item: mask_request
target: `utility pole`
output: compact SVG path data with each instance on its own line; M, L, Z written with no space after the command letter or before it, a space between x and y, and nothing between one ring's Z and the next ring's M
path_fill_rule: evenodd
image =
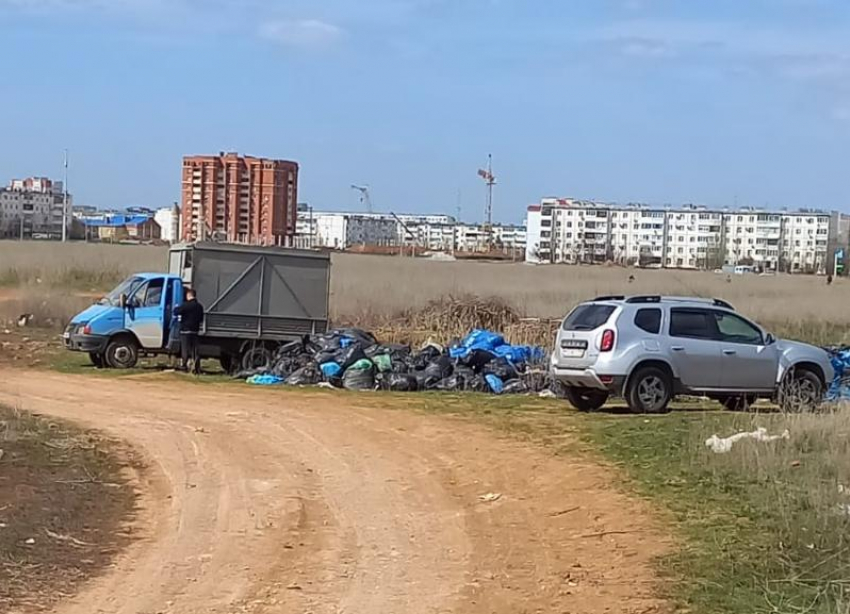
M64 151L64 171L63 194L62 232L61 237L62 242L66 242L68 233L68 174L69 160L68 151L67 147Z
M496 179L492 171L492 155L488 155L488 164L486 170L482 169L478 170L478 175L485 181L487 188L487 198L485 210L485 231L488 251L492 251L492 218L493 196L493 189L496 184Z

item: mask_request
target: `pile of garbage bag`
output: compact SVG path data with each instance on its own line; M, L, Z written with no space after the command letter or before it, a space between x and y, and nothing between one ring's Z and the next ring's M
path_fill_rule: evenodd
M235 377L256 385L329 386L350 390L383 390L403 392L428 391L467 391L497 394L539 393L561 396L558 384L552 380L546 367L546 352L540 347L508 344L499 333L483 330L473 330L470 334L446 347L431 342L416 350L406 345L380 343L371 333L355 328L344 328L285 344L278 349L270 367L257 370L239 372Z

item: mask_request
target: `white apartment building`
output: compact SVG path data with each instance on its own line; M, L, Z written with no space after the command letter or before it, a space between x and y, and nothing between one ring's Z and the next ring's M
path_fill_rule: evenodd
M62 183L43 178L30 178L21 180L12 180L7 188L0 188L0 237L28 238L39 235L51 236L56 238L61 237L62 233L64 194ZM68 206L70 211L72 200L68 194Z
M821 212L771 212L752 209L721 211L692 206L664 209L635 206L619 206L568 199L543 199L541 204L528 207L526 261L546 263L594 263L609 262L691 269L714 269L726 264L749 263L762 271L823 272L829 267L828 248L831 215Z
M181 218L179 206L176 204L171 207L161 208L154 213L154 219L161 228L161 239L170 243L175 243L179 241L181 237Z

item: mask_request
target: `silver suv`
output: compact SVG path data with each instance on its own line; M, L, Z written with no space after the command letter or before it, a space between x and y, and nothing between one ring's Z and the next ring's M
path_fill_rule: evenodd
M727 302L717 299L651 296L604 296L579 305L567 316L559 330L551 362L552 376L566 387L568 400L581 411L597 410L612 396L623 396L632 411L638 413L658 413L666 411L674 396L682 394L708 396L735 410L746 408L758 398L773 398L787 411L817 405L834 376L829 354L822 349L798 342L780 340L740 315Z

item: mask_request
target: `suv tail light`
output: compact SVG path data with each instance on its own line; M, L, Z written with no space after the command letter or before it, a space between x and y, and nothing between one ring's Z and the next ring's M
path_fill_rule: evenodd
M612 350L614 346L615 338L615 334L613 330L608 329L603 332L601 340L600 351L603 352L608 352Z

